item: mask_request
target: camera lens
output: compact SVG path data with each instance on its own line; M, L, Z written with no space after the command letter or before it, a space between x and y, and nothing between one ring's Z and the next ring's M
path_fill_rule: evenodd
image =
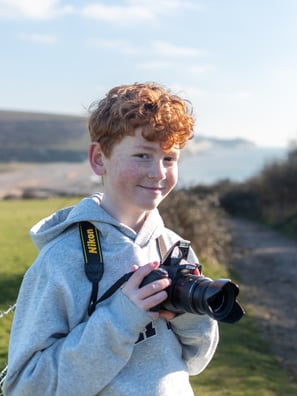
M182 277L178 277L169 288L169 297L165 304L166 309L176 312L187 312L199 314L206 314L217 320L229 323L233 323L239 320L243 316L243 311L239 304L235 301L238 294L238 286L233 283L228 279L219 279L214 281L209 278L201 276L191 276L187 275Z
M208 303L210 307L214 313L218 312L223 309L225 301L225 297L223 292L221 291L220 290L217 294L212 297L208 299Z
M193 305L195 309L196 313L207 314L217 320L229 323L233 323L237 321L242 317L243 313L242 309L236 300L239 291L238 286L228 279L218 279L213 281L207 277L204 281L196 283L196 287L194 292L194 296L192 296ZM199 280L198 276L197 280Z

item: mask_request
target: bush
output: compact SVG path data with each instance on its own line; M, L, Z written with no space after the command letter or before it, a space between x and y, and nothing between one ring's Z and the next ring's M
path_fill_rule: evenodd
M297 236L297 149L296 147L289 150L286 160L280 161L276 161L265 166L258 175L250 179L243 183L233 183L218 185L219 189L220 202L223 208L230 214L260 220L272 225L291 232L293 234Z
M220 202L222 206L226 211L232 215L240 215L244 213L247 218L253 219L260 218L262 214L261 205L259 201L259 197L256 192L248 189L243 185L239 185L234 187L227 192L221 197Z
M227 260L230 250L231 236L227 225L225 213L219 205L218 197L212 194L201 197L193 191L189 190L178 190L171 193L169 198L160 205L160 212L163 217L166 226L172 229L184 238L190 240L194 249L202 260L218 262L223 262Z

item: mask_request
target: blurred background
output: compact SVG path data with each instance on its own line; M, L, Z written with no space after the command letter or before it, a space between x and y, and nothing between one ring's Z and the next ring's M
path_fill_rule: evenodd
M297 50L297 2L293 0L109 0L0 0L0 244L1 254L0 277L0 308L4 311L14 303L23 274L34 259L36 253L28 236L28 230L37 220L62 207L76 203L80 196L97 191L101 181L92 174L87 159L88 138L87 127L88 107L92 102L101 98L112 86L137 82L156 81L192 102L196 121L195 138L184 148L180 163L179 188L159 207L167 225L192 242L208 274L213 277L231 276L240 281L247 314L237 327L222 328L222 342L213 364L195 383L195 388L207 395L297 395L296 331L296 275L296 244L287 246L279 236L250 226L256 221L297 240ZM2 315L0 310L0 369L6 365L11 315ZM239 217L249 219L248 227L234 228ZM276 248L286 256L266 255L267 268L263 264L264 254L274 252ZM254 272L241 270L252 267L261 286L254 285ZM271 348L280 345L280 351L271 355ZM255 244L252 248L244 243L252 238ZM286 294L274 293L275 284ZM273 293L267 297L268 285L273 285ZM281 371L279 364L291 370ZM279 278L280 267L284 280ZM280 311L274 312L277 303Z
M25 150L33 145L42 152L64 144L63 158L67 161L83 160L88 141L81 139L86 130L84 119L90 104L104 96L111 87L121 84L156 80L192 102L196 119L195 140L182 162L180 176L180 187L201 183L212 183L226 178L239 182L255 174L262 166L275 159L282 159L297 137L296 103L297 99L297 55L296 46L297 26L296 22L297 4L294 0L265 0L259 1L221 0L158 0L154 1L132 0L113 1L21 0L0 0L0 78L1 84L0 107L0 161L53 161L57 159L52 150L47 156ZM34 137L29 135L34 123ZM72 151L82 151L77 158ZM74 116L63 119L57 115ZM24 153L16 153L17 148Z
M104 1L30 0L0 0L1 88L0 109L62 114L83 115L91 102L101 97L112 87L119 84L152 80L160 82L193 102L197 122L196 135L225 138L242 138L260 146L285 147L296 137L297 61L296 42L297 26L296 21L297 3L293 0L265 0L259 1L217 0L171 0L145 1L139 0Z

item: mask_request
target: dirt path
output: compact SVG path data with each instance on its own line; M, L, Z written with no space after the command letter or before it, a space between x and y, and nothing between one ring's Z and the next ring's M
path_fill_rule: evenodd
M286 367L297 377L297 243L263 226L245 220L231 219L230 223L235 245L232 266L241 277L240 283L245 302L258 317L261 329L268 340L272 350L277 356L282 364Z

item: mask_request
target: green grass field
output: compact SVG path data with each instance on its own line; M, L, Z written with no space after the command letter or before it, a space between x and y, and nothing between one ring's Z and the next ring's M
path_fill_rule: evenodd
M275 357L268 352L268 340L263 340L261 337L252 314L247 312L246 316L238 323L234 325L220 325L221 333L220 345L214 358L209 366L201 375L191 378L195 395L216 396L220 395L253 396L292 396L297 394L297 382L278 363ZM5 311L15 300L20 283L25 270L32 263L37 252L28 235L29 228L41 218L60 208L72 205L78 199L70 198L59 198L46 200L0 201L0 247L1 255L0 278L0 310ZM12 313L0 319L0 370L5 366L7 358L7 349ZM219 277L227 277L228 273L225 267L218 267L207 266L212 273L207 273L208 276Z

